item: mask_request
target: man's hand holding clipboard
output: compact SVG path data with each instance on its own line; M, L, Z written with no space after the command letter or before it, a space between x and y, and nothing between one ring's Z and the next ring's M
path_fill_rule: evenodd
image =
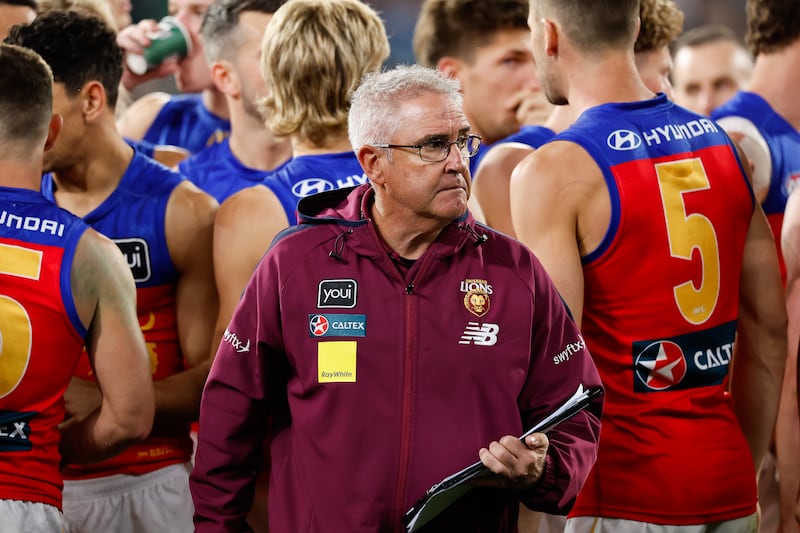
M481 449L479 453L481 460L433 485L421 499L405 514L404 521L407 533L413 532L434 518L451 504L475 486L520 489L529 487L536 483L542 474L549 442L545 433L552 428L576 414L589 405L592 399L603 393L600 387L585 390L580 385L577 391L557 409L518 438L506 437L491 443L488 448Z

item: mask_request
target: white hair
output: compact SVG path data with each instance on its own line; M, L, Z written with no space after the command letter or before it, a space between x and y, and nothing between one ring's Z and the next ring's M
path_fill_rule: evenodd
M361 83L352 96L348 119L349 138L354 151L365 145L386 142L394 133L399 125L396 119L400 103L428 93L445 95L461 108L463 102L459 82L436 69L417 65L401 65L389 70L366 74L362 79Z

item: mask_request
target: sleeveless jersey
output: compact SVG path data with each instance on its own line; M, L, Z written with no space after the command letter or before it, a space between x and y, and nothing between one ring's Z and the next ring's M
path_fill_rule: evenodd
M299 200L305 196L330 190L350 187L366 183L367 177L353 152L342 152L340 153L298 156L291 159L284 165L265 178L262 184L271 190L280 200L290 225L297 224L296 206Z
M70 282L72 266L76 245L88 226L83 221L45 199L38 191L0 187L0 499L39 502L61 509L60 434L58 427L65 417L63 395L83 350L86 334L74 304Z
M672 525L698 524L748 516L756 511L756 477L749 448L735 416L726 387L736 327L743 248L756 201L732 144L722 129L711 120L672 104L663 95L648 101L598 106L584 112L574 126L553 138L582 145L602 169L611 200L611 224L599 248L583 258L585 286L582 332L599 370L606 389L598 458L570 516L601 516Z
M513 142L525 144L533 148L538 148L550 140L555 136L555 132L552 130L543 126L535 125L528 125L521 128L519 132L515 133L492 145L495 146L505 143L511 143Z
M134 140L126 137L125 140L126 143L137 151L149 158L154 158L156 146L149 142L141 140Z
M259 184L270 174L275 171L266 171L250 168L242 164L231 152L228 137L222 141L202 150L178 164L178 171L201 189L214 197L221 204L226 198L242 189Z
M481 143L478 153L469 159L470 175L474 177L478 169L480 161L492 147L505 143L515 142L522 143L537 148L551 139L556 133L552 130L543 126L533 125L524 126L517 132L492 144Z
M126 258L136 283L138 316L149 354L153 379L158 381L185 369L179 342L176 315L176 288L178 273L170 257L165 234L165 213L169 198L175 188L183 179L179 174L136 152L117 188L102 204L83 218L89 225L115 242ZM155 424L149 437L107 461L85 465L68 465L63 472L66 479L76 479L125 473L136 475L152 471L169 465L189 461L192 450L188 424ZM83 357L74 375L86 379L92 379L91 369ZM52 176L46 175L43 180L42 192L48 197L54 199Z
M172 145L184 148L190 152L195 153L221 140L230 133L230 122L211 113L203 103L201 93L172 95L161 109L142 139L154 145Z
M800 183L800 133L782 117L760 96L754 93L740 91L728 102L715 110L711 115L716 121L728 117L741 117L751 122L763 137L769 149L772 168L767 196L761 204L771 226L776 243L784 282L786 273L780 242L782 225L786 205L789 195Z

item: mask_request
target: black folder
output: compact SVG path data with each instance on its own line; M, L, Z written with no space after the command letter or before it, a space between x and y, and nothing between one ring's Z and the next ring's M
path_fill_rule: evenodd
M451 504L473 488L468 481L474 478L494 474L479 461L445 478L428 489L426 493L404 516L404 525L408 533L414 532L434 518ZM553 412L520 436L521 441L532 433L545 432L573 416L590 404L591 400L602 393L602 388L598 387L585 390L581 384L574 394Z

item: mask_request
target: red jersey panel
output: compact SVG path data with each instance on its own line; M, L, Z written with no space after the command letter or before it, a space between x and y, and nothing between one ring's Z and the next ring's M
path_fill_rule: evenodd
M726 386L732 356L738 309L740 272L745 239L754 208L753 196L730 142L715 124L659 98L634 104L612 104L589 110L564 138L584 146L604 170L612 203L612 222L602 246L584 259L585 296L582 332L600 372L606 391L598 459L570 516L602 516L665 524L696 524L742 517L756 512L756 477L749 448L734 414Z
M114 192L97 208L85 216L84 220L99 232L113 240L125 257L136 283L138 316L149 353L154 380L158 381L185 369L180 347L176 316L176 290L178 274L169 254L165 233L165 212L171 193L184 180L181 176L137 152ZM192 451L189 424L172 424L156 423L147 439L107 461L88 465L70 465L63 471L66 480L120 474L143 474L174 464L190 461ZM91 379L91 370L87 361L82 361L76 373L78 377ZM42 190L46 197L54 198L51 177L44 176Z
M114 457L102 462L83 465L69 465L64 471L65 479L79 479L118 474L140 475L171 464L182 463L190 460L193 446L189 433L189 424L155 424L148 439L133 445ZM177 329L173 286L137 288L137 300L138 316L149 354L153 379L158 381L185 369L177 337ZM84 379L94 379L88 360L84 356L79 363L75 375Z
M86 331L77 316L69 282L75 245L87 227L83 222L47 201L36 192L0 187L0 331L0 499L40 502L61 508L60 437L58 426L65 417L63 395L84 346Z

